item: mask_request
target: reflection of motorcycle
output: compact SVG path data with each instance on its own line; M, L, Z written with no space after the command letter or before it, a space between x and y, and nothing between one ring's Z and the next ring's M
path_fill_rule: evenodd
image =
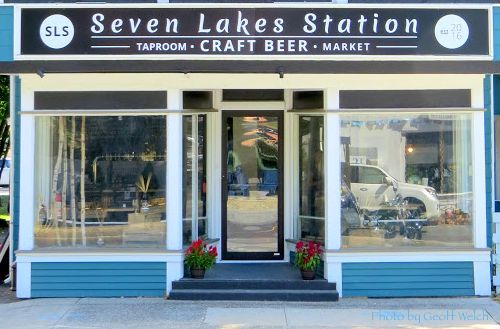
M363 210L364 218L364 226L377 227L384 230L384 237L388 239L394 238L399 230L399 234L411 239L422 239L422 225L421 221L410 219L408 208L408 202L404 200L402 196L398 193L393 200L383 202L377 210Z
M342 231L342 235L349 235L350 229L355 228L362 228L363 224L363 214L359 207L357 202L355 198L348 187L346 183L342 180L341 193L341 209Z

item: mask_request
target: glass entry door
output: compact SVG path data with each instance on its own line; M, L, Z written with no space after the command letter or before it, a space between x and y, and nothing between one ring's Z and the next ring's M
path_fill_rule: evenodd
M284 255L283 222L283 111L224 111L222 117L222 258L226 260L282 260Z

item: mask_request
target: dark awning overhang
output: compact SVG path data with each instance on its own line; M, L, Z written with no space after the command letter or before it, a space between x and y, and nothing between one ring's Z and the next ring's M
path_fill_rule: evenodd
M170 60L83 60L79 61L69 60L65 61L26 61L0 62L0 74L25 74L41 72L46 73L272 73L293 74L500 74L500 61L429 61L336 61L314 60L284 60L280 61L246 60L190 60L182 61Z

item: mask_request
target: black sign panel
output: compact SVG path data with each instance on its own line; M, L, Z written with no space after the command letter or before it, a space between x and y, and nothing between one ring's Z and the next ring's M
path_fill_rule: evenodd
M424 55L452 56L469 55L477 56L489 55L488 9L370 8L276 8L170 8L155 8L22 8L21 33L21 55L150 55L181 56L188 55L209 56L269 56L274 57L278 55L306 57L313 56L394 55L401 56Z

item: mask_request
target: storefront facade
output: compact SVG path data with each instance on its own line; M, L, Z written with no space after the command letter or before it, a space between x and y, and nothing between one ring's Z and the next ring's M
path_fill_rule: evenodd
M126 296L163 296L170 293L172 282L184 277L183 248L199 236L220 250L218 262L288 262L296 240L313 240L323 245L323 276L345 297L490 295L490 253L487 235L484 107L486 66L492 61L491 6L368 7L247 5L237 8L233 5L201 6L172 5L102 6L67 6L5 6L13 15L13 59L7 67L17 90L13 96L14 157L19 156L14 172L13 209L18 212L17 291L19 297Z

